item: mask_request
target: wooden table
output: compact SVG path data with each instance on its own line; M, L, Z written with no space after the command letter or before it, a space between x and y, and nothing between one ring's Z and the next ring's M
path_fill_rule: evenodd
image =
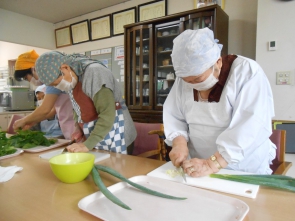
M83 211L78 208L78 202L84 197L98 191L90 175L84 181L74 184L66 184L59 181L53 174L47 160L39 158L39 153L22 153L21 155L6 159L0 161L0 166L4 167L16 165L16 166L23 167L22 171L16 173L12 179L4 183L0 183L0 221L31 221L38 220L42 221L53 220L73 220L77 221L82 220L99 220L99 219ZM295 193L260 187L258 195L256 199L251 199L227 194L226 195L240 199L249 205L250 210L244 221L279 221L294 220L295 214ZM128 178L138 175L144 175L165 163L161 161L120 154L111 153L111 157L99 163L113 168ZM106 186L119 182L119 180L107 174L102 173L102 177Z

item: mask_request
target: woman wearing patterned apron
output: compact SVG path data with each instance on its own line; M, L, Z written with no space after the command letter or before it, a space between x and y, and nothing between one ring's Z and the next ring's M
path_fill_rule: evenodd
M205 28L197 30L186 30L174 39L173 51L171 56L177 78L164 104L163 111L163 118L166 138L165 142L173 148L169 155L172 162L177 167L182 166L188 175L195 177L203 176L218 172L222 168L261 174L271 174L270 165L275 156L275 145L268 139L272 133L271 121L274 114L274 107L272 93L268 80L262 69L255 61L241 56L231 55L220 57L222 45L217 44L210 29Z
M67 147L69 152L86 152L94 148L126 154L131 154L132 150L128 148L136 138L136 130L133 122L128 110L122 97L120 87L110 70L105 67L101 62L78 54L66 55L56 51L43 53L36 62L36 70L42 82L47 85L53 86L68 93L71 99L72 104L75 111L75 118L83 130L86 140L82 143L75 143Z

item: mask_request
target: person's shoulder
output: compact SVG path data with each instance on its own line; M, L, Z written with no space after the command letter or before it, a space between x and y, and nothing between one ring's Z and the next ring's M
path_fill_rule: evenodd
M62 91L52 86L46 86L46 92L44 93L49 94L54 94L58 95L64 92L62 92Z
M99 63L92 63L90 64L89 64L85 70L85 73L90 72L98 71L98 70L102 71L102 70L106 71L110 69L108 69L103 65Z
M111 70L110 70L101 64L99 63L93 63L89 65L88 65L86 69L85 70L83 78L82 76L82 81L85 82L85 78L88 81L92 81L92 80L96 81L102 78L113 78L113 74L112 74Z
M232 67L242 66L243 67L251 67L251 69L259 69L261 68L259 64L254 60L250 58L238 55L236 59L234 61Z

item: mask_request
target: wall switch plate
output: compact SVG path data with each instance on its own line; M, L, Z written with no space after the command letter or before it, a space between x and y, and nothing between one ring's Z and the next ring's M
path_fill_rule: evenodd
M294 81L293 74L291 71L279 71L281 72L276 72L276 84L279 85L293 85Z

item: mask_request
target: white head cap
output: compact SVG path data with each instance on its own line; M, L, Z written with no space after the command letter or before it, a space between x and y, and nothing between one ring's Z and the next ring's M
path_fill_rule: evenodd
M37 92L41 92L45 93L46 89L46 85L44 84L42 85L37 87L35 91L35 94L36 96Z
M177 37L174 40L173 50L171 55L175 73L177 77L182 77L195 76L201 74L207 70L216 63L220 56L222 46L221 44L217 44L218 40L214 40L213 31L207 28L202 29L194 30L187 30L182 33Z

